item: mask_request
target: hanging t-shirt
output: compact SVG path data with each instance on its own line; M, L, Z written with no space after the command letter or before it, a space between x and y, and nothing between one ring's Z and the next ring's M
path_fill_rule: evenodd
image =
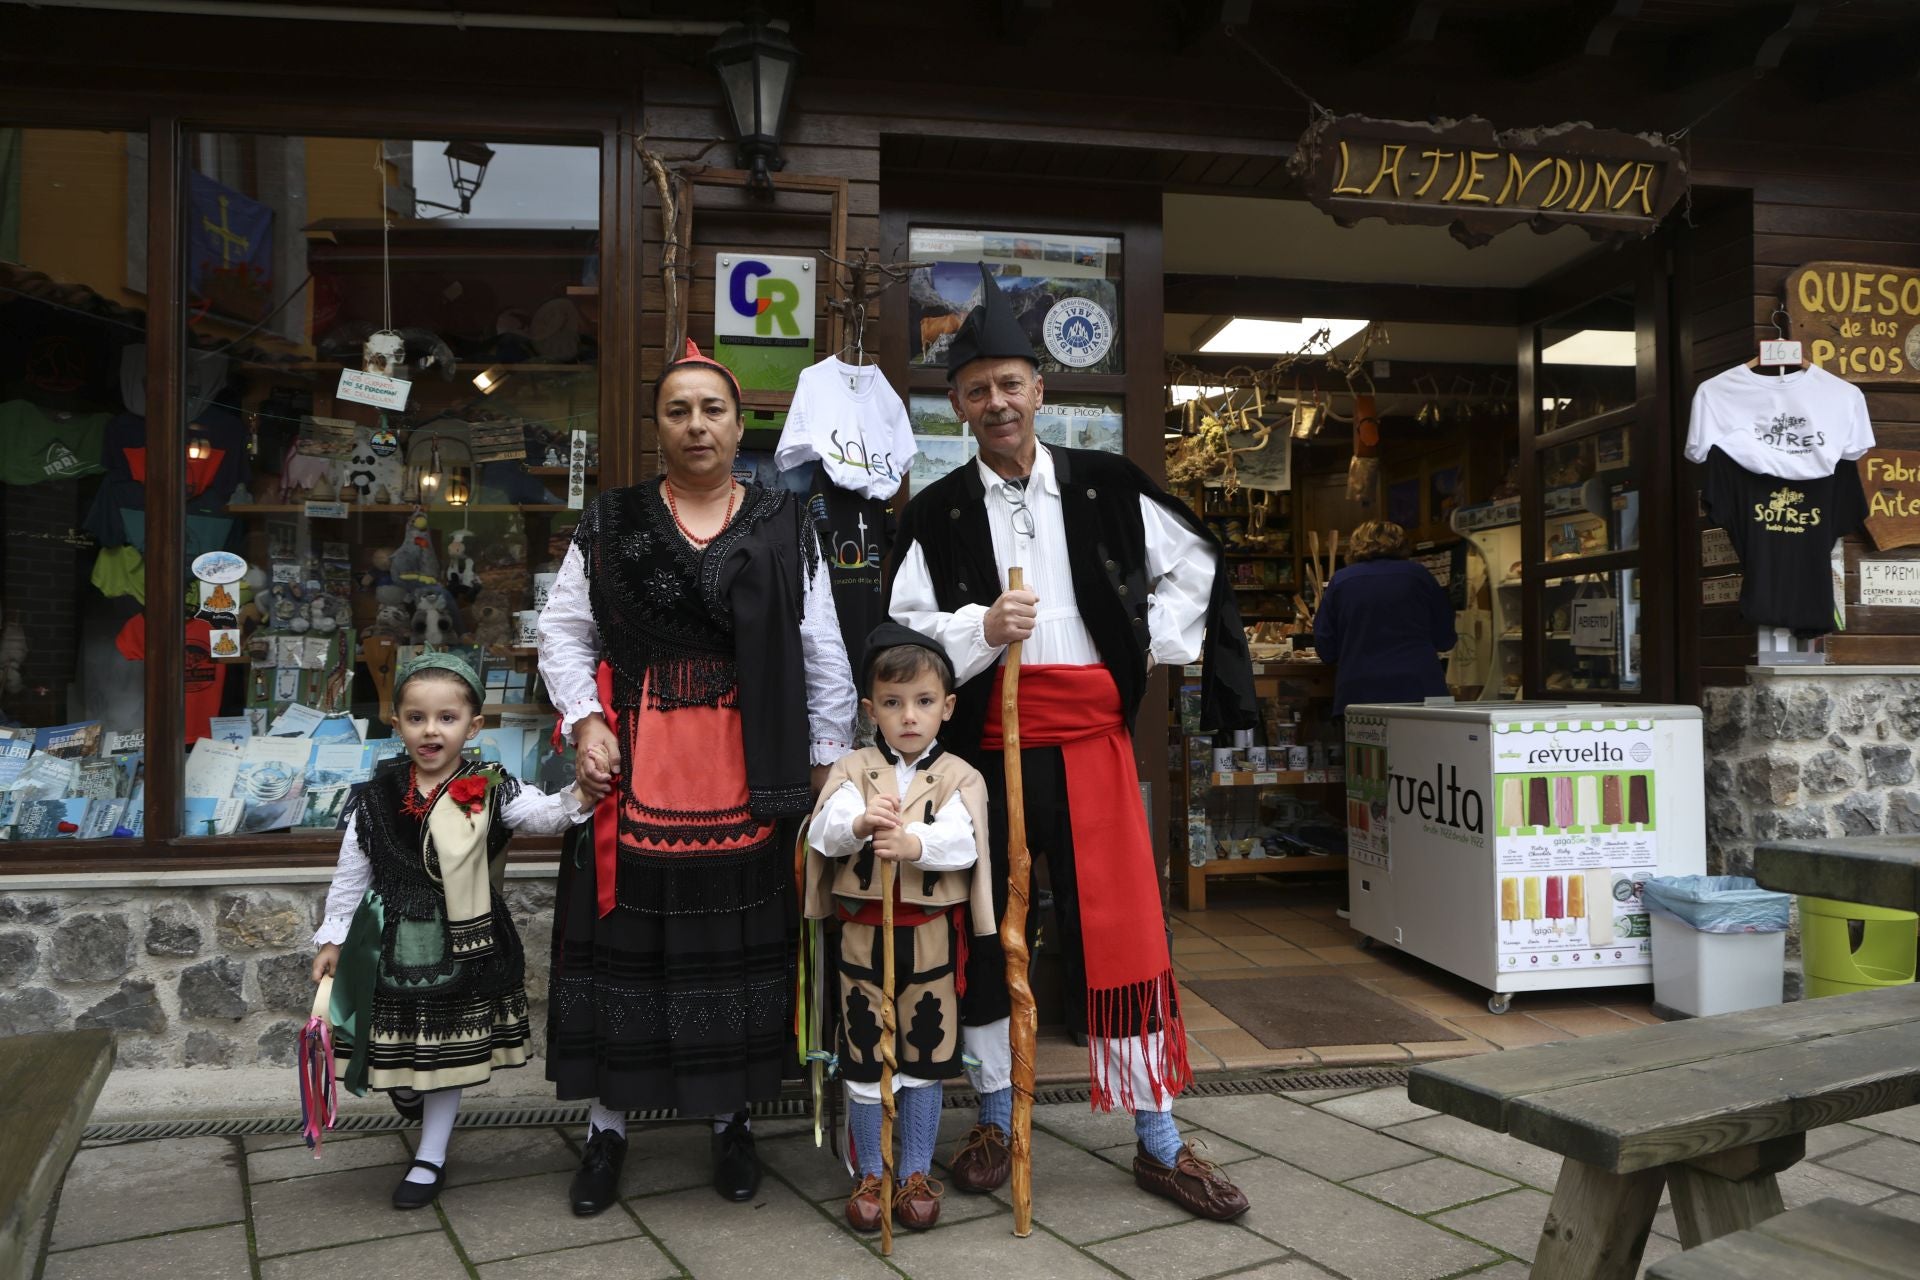
M1717 447L1708 454L1704 497L1709 517L1726 532L1741 562L1743 579L1740 603L1743 618L1757 626L1788 627L1801 639L1822 635L1835 629L1835 607L1829 560L1834 542L1861 529L1867 509L1858 469L1849 462L1822 479L1789 481L1748 471Z
M185 742L191 743L209 735L211 717L220 713L226 675L226 666L213 660L211 652L210 627L205 620L195 618L185 624L184 682L185 686ZM116 638L116 646L122 656L131 662L144 662L146 635L145 616L143 612L130 618Z
M1724 450L1733 462L1753 473L1797 480L1817 480L1833 475L1841 462L1862 456L1876 444L1864 397L1858 388L1816 366L1769 376L1740 364L1702 383L1694 394L1685 457L1704 464L1712 447Z
M884 501L844 490L832 484L818 463L813 463L807 501L826 562L838 617L849 659L857 674L861 666L867 637L876 626L888 619L883 568L891 548L893 518Z
M96 474L104 469L101 462L103 433L109 415L48 412L28 400L12 400L0 405L0 483L23 486Z
M856 366L831 356L801 372L774 457L782 471L818 459L837 487L882 500L893 497L917 450L905 406L876 366Z

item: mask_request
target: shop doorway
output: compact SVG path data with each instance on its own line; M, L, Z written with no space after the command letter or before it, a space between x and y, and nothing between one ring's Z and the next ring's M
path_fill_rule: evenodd
M1580 230L1512 231L1470 250L1437 227L1392 226L1376 220L1344 229L1306 202L1174 194L1164 197L1168 477L1220 536L1243 616L1252 629L1262 723L1233 747L1197 731L1196 681L1175 682L1170 741L1177 812L1169 826L1173 879L1188 907L1202 906L1221 876L1339 874L1349 845L1346 778L1378 762L1347 759L1344 726L1334 715L1334 674L1313 647L1311 616L1333 575L1348 568L1355 527L1385 520L1406 530L1408 558L1426 567L1448 596L1458 640L1440 670L1455 699L1492 702L1671 701L1678 685L1669 249L1663 236L1625 245L1597 243ZM1236 450L1234 481L1199 477L1192 441L1208 420L1223 423ZM1372 418L1378 444L1355 447Z

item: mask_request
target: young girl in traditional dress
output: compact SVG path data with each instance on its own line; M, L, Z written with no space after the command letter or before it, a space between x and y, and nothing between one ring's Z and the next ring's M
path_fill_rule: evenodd
M330 1007L340 1079L357 1096L369 1089L386 1092L399 1114L422 1124L416 1158L391 1199L396 1210L431 1205L442 1185L448 1144L463 1088L485 1082L494 1069L524 1065L529 1028L522 945L499 893L505 848L513 830L555 834L590 812L578 787L549 796L523 786L499 766L464 760L462 751L481 729L482 688L470 665L449 654L429 653L402 664L394 691L394 726L408 754L384 766L353 797L323 924L315 935L314 981L335 975Z

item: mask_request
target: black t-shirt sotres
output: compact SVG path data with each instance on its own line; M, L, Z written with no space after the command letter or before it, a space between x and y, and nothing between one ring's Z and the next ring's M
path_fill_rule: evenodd
M1743 566L1743 581L1740 602L1743 618L1758 626L1787 627L1804 639L1835 630L1835 609L1830 566L1831 549L1836 541L1860 530L1866 513L1866 501L1856 465L1843 461L1832 474L1814 479L1786 479L1747 471L1717 446L1707 454L1704 496L1709 517L1727 532Z

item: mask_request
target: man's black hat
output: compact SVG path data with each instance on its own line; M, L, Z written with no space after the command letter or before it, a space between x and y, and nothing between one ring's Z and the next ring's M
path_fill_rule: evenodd
M979 264L982 282L982 302L970 312L951 340L946 353L947 376L950 383L962 367L979 358L1020 358L1038 364L1031 344L1014 314L1011 304L984 263Z
M889 621L878 625L868 636L862 662L859 692L863 697L871 694L873 669L877 655L886 649L902 646L915 646L923 648L935 655L941 667L950 679L955 673L944 649L934 639L903 625Z

